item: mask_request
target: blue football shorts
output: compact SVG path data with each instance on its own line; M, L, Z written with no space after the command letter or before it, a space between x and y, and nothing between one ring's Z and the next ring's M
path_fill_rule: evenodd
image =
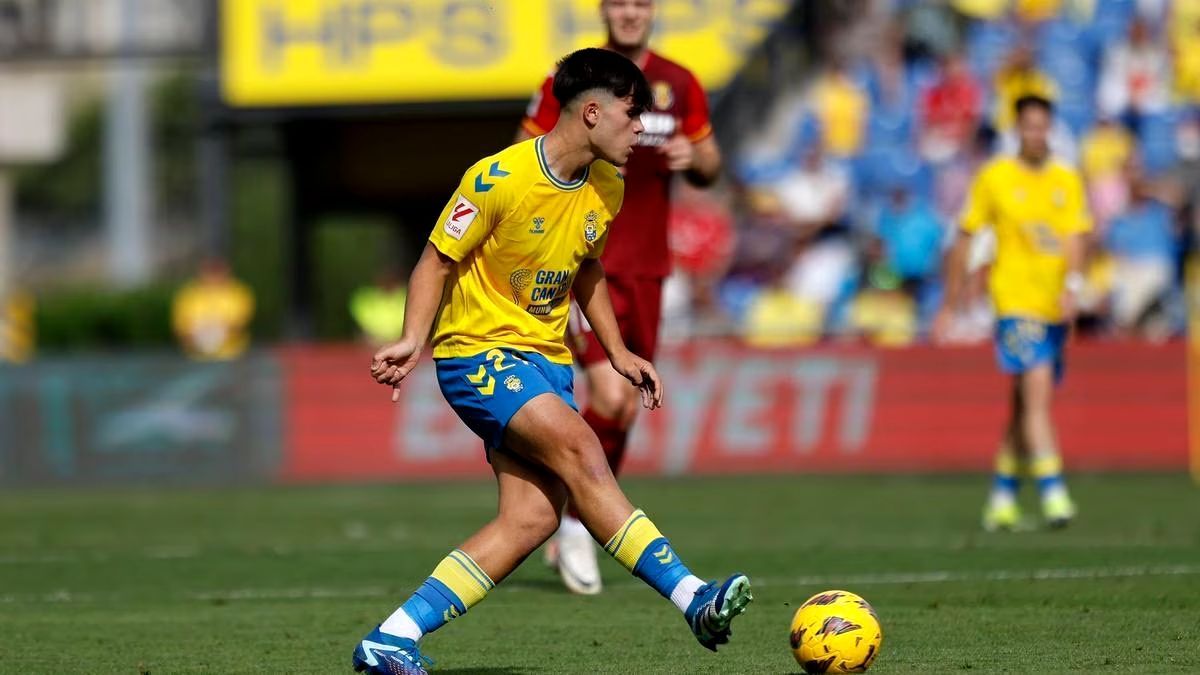
M1068 330L1066 324L1052 324L1023 318L1003 317L997 321L995 340L997 361L1001 370L1008 374L1020 374L1046 363L1053 363L1055 380L1060 382L1064 371L1064 351Z
M551 362L539 353L506 348L497 348L469 357L435 359L438 382L444 397L466 425L483 440L486 450L503 448L504 434L509 421L523 405L536 396L546 393L556 394L573 408L578 410L573 393L574 374L572 366Z

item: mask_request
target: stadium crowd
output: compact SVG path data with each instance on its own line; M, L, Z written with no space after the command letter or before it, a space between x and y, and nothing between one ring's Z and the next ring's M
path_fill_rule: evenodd
M1053 100L1057 115L1051 144L1056 155L1082 168L1094 223L1079 330L1087 334L1165 339L1182 332L1186 322L1185 280L1200 221L1200 3L1163 0L958 0L946 4L891 0L831 36L794 96L781 96L774 124L733 158L734 181L722 199L684 190L674 216L671 241L678 263L665 295L665 338L733 330L758 345L798 345L825 339L863 339L886 346L925 341L941 300L942 256L957 231L957 219L975 170L994 153L1014 150L1012 103L1021 96L1034 93ZM973 252L975 306L953 330L953 340L968 343L989 339L992 319L986 293L987 246Z

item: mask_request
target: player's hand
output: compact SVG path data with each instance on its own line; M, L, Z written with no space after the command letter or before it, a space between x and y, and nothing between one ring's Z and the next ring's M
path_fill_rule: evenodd
M652 410L662 406L664 394L664 389L659 375L653 365L648 361L629 352L625 353L610 360L615 370L640 389L643 407Z
M952 335L957 317L955 312L950 307L944 306L936 314L932 327L932 335L935 343L942 344L946 344L952 341Z
M1077 293L1068 290L1063 292L1060 298L1060 307L1062 314L1062 321L1068 325L1073 325L1077 317L1079 308L1078 305L1078 297Z
M691 168L695 154L693 145L683 134L676 134L663 145L659 147L659 153L664 156L668 169L672 171L683 171Z
M397 342L382 348L374 354L371 366L371 375L378 383L393 386L392 401L399 401L399 384L412 370L416 364L421 352L419 345L412 341L403 339Z

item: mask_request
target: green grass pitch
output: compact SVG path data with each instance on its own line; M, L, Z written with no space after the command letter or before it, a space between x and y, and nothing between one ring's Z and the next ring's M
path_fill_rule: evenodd
M606 557L601 562L608 588L595 599L569 596L536 554L482 604L424 642L442 673L798 673L787 645L788 625L797 604L816 591L841 587L864 595L879 612L886 637L872 673L1080 671L1200 672L1200 492L1182 475L1074 476L1081 519L1066 531L983 534L976 528L986 477L748 477L626 481L632 500L651 515L695 573L712 578L739 569L754 580L756 601L735 624L733 641L716 656L697 646L676 610ZM0 673L348 673L350 652L359 637L392 610L450 549L494 512L494 485L474 483L277 488L11 491L0 495Z

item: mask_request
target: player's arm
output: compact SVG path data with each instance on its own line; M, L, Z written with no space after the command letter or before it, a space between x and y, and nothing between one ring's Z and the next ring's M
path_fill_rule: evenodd
M458 190L445 207L410 277L405 309L404 331L400 340L379 350L374 356L371 367L371 375L377 382L397 387L416 364L428 341L434 320L441 304L446 284L456 264L472 252L503 217L507 208L508 192L502 182L486 186L482 193L475 190L485 172L491 172L495 180L499 162L484 160L468 170L461 180ZM393 390L392 401L398 400L398 390Z
M706 187L712 184L719 178L722 162L721 154L711 127L707 97L702 87L694 77L690 77L685 89L686 112L683 118L680 131L665 147L669 169L683 172L684 179L696 187Z
M1078 299L1085 286L1085 276L1084 271L1088 242L1092 228L1091 218L1086 205L1086 199L1082 181L1078 176L1074 176L1066 191L1067 211L1074 214L1068 225L1067 232L1063 239L1063 252L1066 270L1063 295L1060 301L1064 322L1073 323L1078 309Z
M641 390L643 405L650 410L661 406L664 392L660 378L651 363L630 352L623 342L609 295L603 266L598 257L584 258L573 283L572 290L577 303L587 320L598 341L608 356L613 368Z
M965 281L967 274L967 255L973 239L973 233L960 228L944 260L943 272L945 283L943 310L953 314L959 313L964 309L965 301Z
M991 196L988 188L987 169L975 177L968 196L968 200L960 220L960 227L945 258L943 268L944 290L943 304L935 320L933 330L934 338L942 342L947 338L955 317L965 309L968 268L967 261L975 233L992 222Z
M1064 284L1064 293L1060 303L1062 310L1064 323L1073 323L1078 309L1078 299L1085 286L1084 263L1086 255L1087 241L1087 235L1080 233L1068 235L1064 240L1064 255L1067 271Z
M666 158L668 168L674 171L681 171L688 182L697 187L706 187L713 184L719 176L721 167L721 154L712 134L694 143L681 133L670 139L661 149Z

